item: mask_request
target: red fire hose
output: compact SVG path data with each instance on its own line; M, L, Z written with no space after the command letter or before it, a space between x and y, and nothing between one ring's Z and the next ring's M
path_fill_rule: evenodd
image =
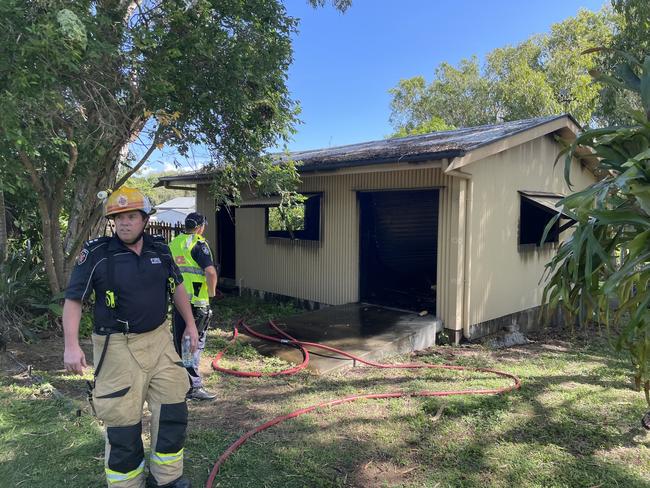
M460 370L488 373L511 379L514 383L509 386L500 388L463 390L406 392L394 392L375 394L356 395L328 401L296 410L285 415L279 416L264 423L247 432L229 446L216 462L205 485L206 488L212 488L216 476L220 468L229 456L254 435L286 420L291 419L318 409L350 402L362 399L378 399L408 397L502 394L520 388L521 383L518 377L512 374L492 369L467 367L450 365L437 365L422 363L386 364L365 360L341 350L321 344L296 340L280 329L270 320L269 325L285 338L269 336L255 332L241 320L235 325L231 345L237 340L239 326L243 326L247 333L255 337L296 347L300 350L303 356L303 361L300 365L276 373L244 372L226 369L217 365L226 350L222 351L213 359L212 365L214 369L228 374L245 377L275 376L293 374L307 366L309 359L309 353L304 347L317 348L332 352L367 365L379 368L410 369L437 369Z

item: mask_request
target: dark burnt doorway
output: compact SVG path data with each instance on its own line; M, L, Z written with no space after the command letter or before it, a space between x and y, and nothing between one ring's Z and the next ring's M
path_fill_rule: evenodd
M415 190L359 192L360 212L360 301L420 312L426 309L431 315L436 313L437 238L438 234L439 190Z
M217 226L218 261L220 264L221 277L236 280L236 270L235 266L236 260L235 218L235 207L229 207L221 206L216 216Z

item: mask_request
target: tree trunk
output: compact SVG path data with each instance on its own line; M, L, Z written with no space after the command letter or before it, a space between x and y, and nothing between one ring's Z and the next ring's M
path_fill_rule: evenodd
M42 226L42 231L43 235L42 240L44 265L48 279L49 286L53 295L60 293L61 288L55 267L55 262L53 252L53 246L60 245L60 243L53 243L53 237L50 210L47 204L45 195L39 195L39 207Z
M0 189L0 262L6 258L8 248L7 243L7 231L6 214L6 210L4 196L4 192Z
M124 148L117 149L106 157L106 161L104 165L105 170L97 173L95 178L89 177L83 179L78 186L73 200L68 227L63 243L64 258L63 279L66 286L77 256L86 240L97 236L103 220L103 206L96 196L99 191L112 188L115 183ZM125 146L128 148L128 141Z

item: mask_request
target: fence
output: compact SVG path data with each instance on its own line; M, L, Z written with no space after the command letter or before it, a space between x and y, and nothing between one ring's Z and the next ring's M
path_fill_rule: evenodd
M164 222L150 222L147 228L146 232L152 235L162 235L167 242L171 241L174 237L183 232L184 228L184 224L179 222L172 224Z
M145 231L151 235L162 235L167 242L171 241L175 236L183 232L184 228L184 224L180 222L173 224L162 222L149 222L149 223ZM112 236L114 233L114 225L112 221L107 221L103 236ZM91 239L95 237L91 236L88 238Z

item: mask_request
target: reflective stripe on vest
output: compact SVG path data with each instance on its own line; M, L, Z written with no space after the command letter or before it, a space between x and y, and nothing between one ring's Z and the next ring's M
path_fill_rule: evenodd
M201 235L193 234L181 234L177 236L170 242L169 246L175 261L183 276L183 283L187 292L191 299L191 303L197 306L205 306L209 301L207 282L205 276L205 272L191 256L192 250L197 243L206 241ZM195 283L201 286L197 294L195 294Z
M161 465L166 465L175 463L181 461L183 458L183 454L184 450L183 448L176 453L163 453L153 452L151 455L151 462Z
M205 271L201 268L197 269L192 267L184 266L178 266L181 273L185 273L202 275L203 276L205 275Z
M130 480L136 477L144 472L144 464L145 466L144 459L137 468L131 471L126 473L122 473L112 470L107 467L105 469L107 480L110 484Z

